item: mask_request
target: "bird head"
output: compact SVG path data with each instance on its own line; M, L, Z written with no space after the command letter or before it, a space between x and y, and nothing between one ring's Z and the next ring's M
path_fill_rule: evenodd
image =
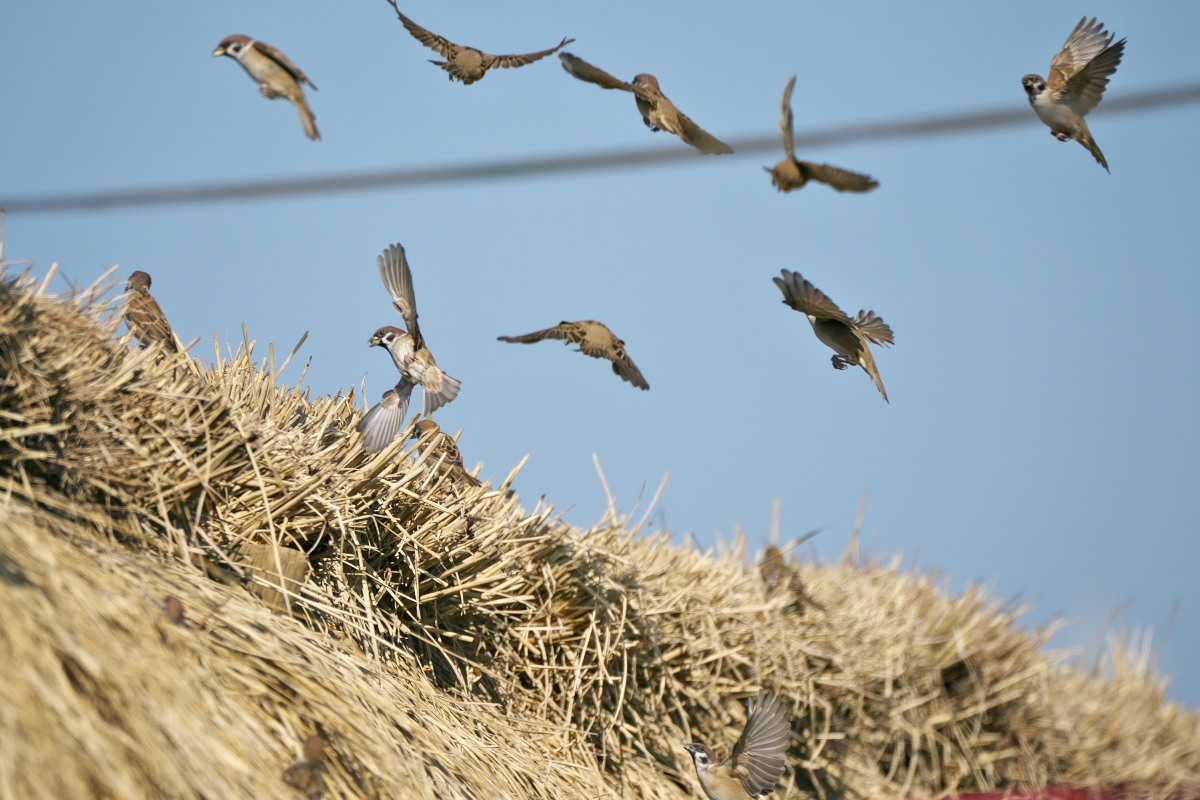
M151 278L148 273L139 270L131 274L126 283L126 291L141 290L149 290L151 283Z
M1034 74L1030 74L1022 77L1022 84L1027 94L1031 97L1042 93L1046 88L1046 82L1041 76Z
M218 56L227 55L240 61L246 51L250 49L254 40L244 35L238 34L234 34L228 36L222 40L213 52L213 56Z
M639 88L650 89L661 92L659 84L655 76L647 73L643 73L635 76L631 84Z
M717 764L717 760L715 755L711 748L702 743L695 742L684 745L685 749L692 755L697 770L705 769L709 769Z
M410 335L403 330L392 326L386 326L377 330L368 341L369 346L381 346L390 349L394 343L399 342Z

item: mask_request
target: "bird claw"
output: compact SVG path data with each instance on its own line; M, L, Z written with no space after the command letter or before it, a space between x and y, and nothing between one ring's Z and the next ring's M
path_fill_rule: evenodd
M275 99L281 96L281 93L272 88L269 84L263 82L260 86L260 93L268 99Z
M833 355L831 359L832 366L836 369L843 370L847 368L848 362L844 356L838 355Z
M1062 132L1057 132L1051 131L1052 135L1060 142L1065 142L1069 141L1071 137L1067 134Z

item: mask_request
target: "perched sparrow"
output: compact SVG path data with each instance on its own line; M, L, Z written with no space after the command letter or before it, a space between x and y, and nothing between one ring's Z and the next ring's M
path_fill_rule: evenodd
M1102 24L1084 17L1070 34L1061 50L1052 60L1048 80L1032 73L1023 77L1022 84L1037 115L1051 130L1053 136L1063 142L1073 138L1091 152L1097 162L1108 170L1107 162L1094 140L1083 117L1100 102L1110 77L1116 70L1122 59L1126 38L1112 44L1115 34L1106 34Z
M873 311L860 311L854 319L849 318L832 300L797 273L785 269L781 271L782 278L772 278L783 294L785 304L807 316L818 339L837 352L832 358L833 367L840 370L852 365L860 365L872 379L886 402L888 398L868 344L889 345L894 343L892 329Z
M788 192L801 188L811 180L826 183L838 191L868 192L878 187L880 183L869 176L856 173L827 164L818 164L797 160L794 151L793 115L791 108L791 96L797 79L794 75L786 86L783 96L780 126L787 157L771 168L764 167L771 175L773 184L779 191Z
M178 347L169 324L158 303L149 292L151 281L150 275L142 271L134 271L126 283L127 296L124 311L124 318L127 326L144 348L153 343L161 343L165 351L178 352Z
M489 68L516 68L532 63L556 52L574 39L565 38L555 48L519 55L493 55L474 48L453 43L420 26L400 12L395 0L388 0L402 23L409 33L423 45L436 51L449 61L429 61L447 72L450 80L458 80L467 85L482 79Z
M411 438L418 440L417 449L422 452L432 448L429 458L430 462L436 464L440 461L443 469L455 480L464 482L472 486L481 486L483 483L465 469L460 451L454 439L442 431L437 423L429 419L423 419L417 422Z
M305 82L316 91L316 85L289 59L275 47L239 34L226 36L213 52L214 56L226 55L236 59L251 77L260 84L260 93L269 99L284 97L291 101L298 110L307 136L313 140L321 139L315 123L315 117L308 104L302 86Z
M734 152L731 147L705 131L673 105L671 101L663 94L655 77L645 73L637 75L630 84L569 53L559 53L564 70L578 79L596 84L606 89L618 89L634 93L637 106L647 127L654 131L664 130L678 136L686 143L703 154L724 154Z
M386 448L395 438L402 426L414 384L403 376L395 387L385 392L381 401L368 411L357 426L357 431L365 433L364 448L369 454L375 454Z
M788 605L786 610L793 613L803 614L806 607L811 606L827 613L826 608L812 597L805 588L796 568L775 545L768 545L758 565L764 585L768 591L774 591L785 585L793 597L793 601Z
M620 339L604 324L591 319L573 322L564 321L551 328L519 336L499 336L498 341L521 343L532 343L548 339L558 339L580 346L578 351L592 357L611 360L613 372L626 381L643 390L651 388L625 350L625 343Z
M423 412L426 416L454 399L459 393L461 382L440 369L420 333L411 273L407 263L403 246L397 243L385 250L377 259L378 270L386 288L393 299L393 306L403 317L409 331L391 326L380 327L370 339L367 344L386 348L401 375L400 380L378 405L370 410L359 425L359 430L366 433L364 444L369 452L377 452L393 439L406 412L413 385L421 385L424 391Z
M718 762L712 748L702 743L686 744L685 748L691 753L701 786L709 800L746 800L759 797L772 791L784 771L785 761L784 757L789 744L790 722L786 711L776 696L761 694L749 702L746 725L729 758Z
M282 774L282 781L297 790L308 800L320 800L326 789L323 773L324 769L324 740L318 735L309 735L305 742L302 757L291 764Z

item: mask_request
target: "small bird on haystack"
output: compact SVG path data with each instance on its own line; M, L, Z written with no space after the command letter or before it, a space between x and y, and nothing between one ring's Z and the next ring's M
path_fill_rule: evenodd
M314 734L306 739L303 749L303 756L286 768L281 777L284 782L299 792L308 800L321 800L326 790L326 784L324 778L325 743L321 736Z
M125 286L127 294L123 314L126 325L143 349L154 343L160 343L165 351L178 352L179 348L172 331L163 311L153 296L149 292L151 277L148 273L139 270L131 274Z
M713 750L704 743L691 743L684 746L692 756L698 779L705 794L711 800L749 800L772 792L783 773L791 729L789 717L778 697L770 694L760 694L748 704L746 725L730 756L722 761L718 761Z
M446 471L453 481L465 483L470 486L481 486L482 482L464 468L461 452L453 438L441 430L437 423L428 419L423 419L417 422L410 438L417 440L416 450L423 453L432 448L427 458L427 463L434 464L441 463L441 469Z

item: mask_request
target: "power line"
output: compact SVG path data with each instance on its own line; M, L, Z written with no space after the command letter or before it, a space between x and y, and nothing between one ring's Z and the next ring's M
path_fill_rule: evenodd
M10 214L25 214L254 199L388 188L403 188L442 183L496 179L565 172L596 170L675 162L699 157L691 149L677 144L669 148L649 148L602 153L512 160L471 164L257 181L213 183L205 185L143 189L117 189L86 193L16 197L1 204ZM1004 109L845 126L795 135L797 149L860 142L914 138L1035 123L1032 113L1023 103ZM1106 99L1101 110L1105 115L1200 102L1200 83L1148 91ZM781 152L779 135L730 140L737 154Z

